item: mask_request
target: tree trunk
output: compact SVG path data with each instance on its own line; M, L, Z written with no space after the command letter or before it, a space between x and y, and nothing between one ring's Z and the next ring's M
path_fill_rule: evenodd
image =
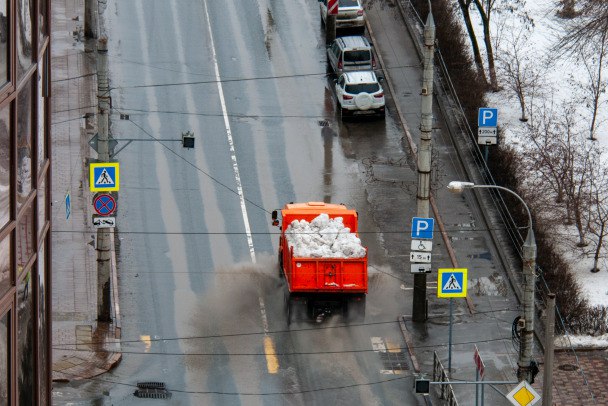
M598 241L594 255L594 262L592 270L599 270L598 267L599 260L604 238L605 232L606 221L602 221L601 224L600 232L598 234Z
M491 89L494 91L498 91L498 85L496 72L492 45L491 40L490 32L489 21L484 18L483 20L484 22L484 42L486 47L487 55Z
M478 43L475 34L470 16L469 10L470 0L467 1L463 0L458 0L463 16L465 24L471 43L474 57L474 61L477 67L478 73L483 82L487 87L487 80L484 69L482 57L480 52Z

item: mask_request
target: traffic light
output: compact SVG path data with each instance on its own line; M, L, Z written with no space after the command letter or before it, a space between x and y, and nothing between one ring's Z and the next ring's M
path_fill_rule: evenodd
M426 379L416 379L415 382L415 393L420 394L429 394L430 392L430 380Z
M194 148L194 141L195 143L194 135L192 132L188 131L184 133L182 133L182 139L183 147L186 148Z

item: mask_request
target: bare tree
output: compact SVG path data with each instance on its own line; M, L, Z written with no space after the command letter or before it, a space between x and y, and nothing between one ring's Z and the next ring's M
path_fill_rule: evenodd
M518 17L523 17L525 23L531 23L532 21L523 11L521 0L472 0L479 14L481 20L483 32L483 37L486 50L486 55L488 63L488 68L490 80L490 85L493 91L498 91L499 89L496 71L494 51L490 27L491 27L491 18L495 10L498 13L509 13L514 14L518 13Z
M594 263L591 272L599 272L599 262L600 258L604 257L603 253L604 249L604 239L608 233L608 175L605 170L601 165L593 165L590 178L591 182L591 207L590 218L591 216L589 231L594 237L594 244L593 255ZM601 162L601 153L597 152L596 159Z
M591 113L591 121L589 131L589 139L596 140L595 136L599 109L601 102L601 96L606 92L607 84L602 75L603 65L608 49L608 42L606 42L604 37L608 36L608 32L604 32L602 39L597 45L594 55L586 55L585 51L581 50L580 55L586 71L588 75L588 81L586 85L590 93L590 98L585 97Z
M487 80L484 69L483 62L476 35L473 26L469 10L471 4L473 0L458 0L458 3L462 12L463 18L471 44L475 63L477 67L478 72L484 83L487 84Z
M597 162L594 157L593 143L589 143L585 136L585 132L580 130L579 116L576 103L572 103L560 107L560 109L555 111L546 106L536 114L538 118L530 122L525 136L531 146L524 151L526 176L537 176L540 181L534 182L534 190L530 191L545 207L545 217L562 223L575 225L578 235L578 246L584 246L588 244L586 237L589 227L590 187L590 174L593 167ZM553 207L544 199L550 195L559 206Z
M521 30L511 41L507 41L508 46L504 49L500 49L498 61L498 71L505 80L507 89L511 91L517 98L520 106L520 121L524 122L528 121L527 114L527 100L528 96L532 97L538 94L543 85L543 72L542 68L538 67L537 62L533 60L534 54L527 45L528 41L526 30Z
M590 139L595 140L595 133L601 100L601 96L605 93L607 85L602 75L603 66L608 50L608 2L601 0L579 0L573 4L565 3L571 7L579 6L573 10L571 9L573 17L564 22L565 33L561 36L554 49L561 53L583 61L589 77L588 86L591 92L590 107L591 114Z
M494 54L491 37L490 28L491 15L497 0L473 0L479 14L482 23L483 31L483 35L487 58L490 81L490 85L493 91L499 91L495 65Z

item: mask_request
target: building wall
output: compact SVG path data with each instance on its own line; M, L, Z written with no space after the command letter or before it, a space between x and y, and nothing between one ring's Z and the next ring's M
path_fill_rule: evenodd
M50 283L50 161L50 53L49 49L50 15L50 0L0 0L0 405L50 405L51 350Z

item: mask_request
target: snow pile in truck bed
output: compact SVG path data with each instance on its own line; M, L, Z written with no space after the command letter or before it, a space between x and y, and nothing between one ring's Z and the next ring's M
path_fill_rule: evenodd
M360 258L365 257L366 251L356 234L350 232L350 228L344 226L342 217L337 217L331 220L327 214L322 213L310 222L303 220L294 220L287 228L285 233L289 247L293 247L295 257L308 258Z

